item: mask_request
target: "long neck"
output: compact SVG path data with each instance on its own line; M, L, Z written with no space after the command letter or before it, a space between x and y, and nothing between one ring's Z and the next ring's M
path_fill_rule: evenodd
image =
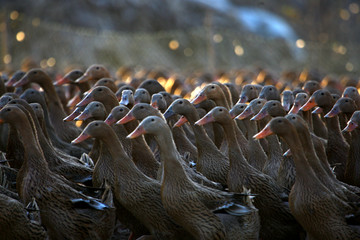
M38 81L34 81L37 83L43 88L46 94L47 100L48 98L49 103L53 103L49 106L56 105L64 114L64 118L66 114L65 113L61 102L56 91L51 79L48 77L44 77L40 80Z
M176 148L176 146L171 133L170 129L164 129L160 134L155 136L155 138L159 147L160 153L160 157L163 167L162 182L165 181L181 179L183 180L188 178L185 172L181 163L182 159Z
M224 107L229 110L229 108L230 108L228 103L227 103L225 95L222 92L221 95L219 98L213 99L215 102L217 106L221 106Z
M135 165L133 161L129 158L124 149L121 143L112 128L108 128L103 130L103 134L105 134L101 137L101 141L103 142L102 146L107 148L107 151L109 151L112 157L113 161L112 163L114 168L119 167L123 171L129 172L134 175L135 174L139 176L145 176L141 172Z
M195 123L198 119L199 121L199 116L196 110L194 109L195 110L190 113L185 115L185 116L188 120L193 130L195 138L196 146L198 150L198 154L200 155L200 154L208 149L208 147L213 147L217 148L212 140L210 139L205 130L202 126L195 125Z
M24 150L24 163L21 168L28 169L38 170L40 172L44 172L48 171L48 166L41 148L37 139L37 135L33 131L29 121L26 117L22 117L12 123L17 130L20 136L21 136L21 140L23 144Z
M245 168L250 167L250 166L244 156L240 148L237 140L235 134L235 122L231 119L227 119L227 121L222 123L223 128L227 139L228 145L228 151L230 164L230 168L240 168L241 166L242 170Z
M284 136L283 136L285 140L289 146L292 153L293 158L296 169L296 181L300 183L305 183L309 182L309 179L313 179L314 181L318 180L315 174L306 159L303 148L296 131L293 129L289 129L286 135Z

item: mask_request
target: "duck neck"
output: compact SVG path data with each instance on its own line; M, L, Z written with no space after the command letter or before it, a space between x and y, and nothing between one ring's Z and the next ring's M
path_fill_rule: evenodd
M22 142L24 149L24 162L21 168L22 171L31 169L32 170L44 173L48 170L48 165L46 161L43 153L39 144L36 132L34 132L29 120L25 117L18 118L21 121L16 121L13 123L18 132Z
M221 106L224 107L229 110L229 108L230 108L228 103L227 102L225 95L221 92L221 96L219 98L213 99L211 100L214 100L217 106Z
M285 139L291 150L296 170L296 182L300 183L305 184L311 179L317 180L317 178L314 173L307 160L299 138L297 133L295 129L289 129L286 136L284 136Z
M238 169L238 167L243 167L241 168L247 167L249 166L240 148L237 140L235 134L235 122L231 119L227 119L227 121L223 123L222 124L227 140L228 144L228 151L230 163L230 168L234 168Z
M200 155L208 149L209 147L214 148L214 147L217 148L214 143L207 134L203 126L195 125L195 122L200 119L198 114L196 110L194 108L194 111L190 114L185 115L185 116L188 120L193 130L195 138L196 146L198 150L198 155Z
M60 100L50 77L47 76L42 79L38 81L34 81L37 83L41 86L46 94L46 97L48 101L50 108L54 108L55 107L63 113L62 116L63 118L66 117L62 104Z
M162 182L166 181L173 180L177 181L177 178L183 180L188 178L186 174L181 163L182 159L176 148L175 142L174 142L171 131L167 128L162 131L161 134L155 136L155 140L156 140L159 147L160 152L160 156L162 167L163 167Z

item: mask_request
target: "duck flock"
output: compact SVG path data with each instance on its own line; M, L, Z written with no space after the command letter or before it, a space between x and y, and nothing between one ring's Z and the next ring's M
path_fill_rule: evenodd
M93 64L85 72L75 69L56 79L44 69L37 68L13 73L10 78L0 78L0 239L220 239L260 239L265 240L322 239L360 239L360 127L360 96L355 84L325 80L265 81L222 81L208 80L195 84L170 77L114 78L103 65Z

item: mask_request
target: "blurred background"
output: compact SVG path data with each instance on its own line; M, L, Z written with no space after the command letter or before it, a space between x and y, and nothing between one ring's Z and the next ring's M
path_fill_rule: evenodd
M324 0L274 0L270 1L248 0L82 0L75 1L67 0L40 0L34 1L12 0L0 0L0 70L12 71L30 63L29 58L44 68L55 68L64 71L69 66L79 66L86 67L94 63L101 63L114 72L122 67L157 69L169 70L183 74L198 71L213 73L217 71L234 71L238 69L266 69L277 74L286 71L304 71L327 74L357 76L360 66L360 26L360 2L353 0L332 1Z

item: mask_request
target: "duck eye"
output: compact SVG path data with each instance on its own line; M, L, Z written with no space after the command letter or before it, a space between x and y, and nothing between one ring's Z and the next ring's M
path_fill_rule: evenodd
M183 101L179 101L179 104L183 104Z
M323 91L322 93L321 91L321 95L324 95Z
M140 109L144 109L144 107L142 106L140 106Z
M101 88L97 91L102 91L102 88Z
M98 126L100 124L96 123L95 122L95 126Z
M152 118L151 121L154 122L156 120Z
M293 116L292 119L296 119L297 118Z
M345 102L348 102L348 100L345 100Z
M101 69L97 66L96 69L97 70Z
M37 71L34 71L33 74L37 74Z
M272 91L272 88L269 88L269 91Z
M109 81L105 80L104 83L107 83Z
M99 105L97 104L94 106L99 107Z
M260 104L262 102L258 101L257 103Z
M121 112L124 110L121 108L118 110Z
M7 111L11 111L10 107L9 109L8 107Z
M144 90L142 93L143 94L145 94Z
M276 121L279 123L280 123L283 121L281 120Z
M224 110L220 109L218 110L221 112Z
M274 104L273 102L272 106L276 106L275 102Z
M250 87L250 90L253 90L253 87Z
M353 89L352 91L355 92L357 90Z

